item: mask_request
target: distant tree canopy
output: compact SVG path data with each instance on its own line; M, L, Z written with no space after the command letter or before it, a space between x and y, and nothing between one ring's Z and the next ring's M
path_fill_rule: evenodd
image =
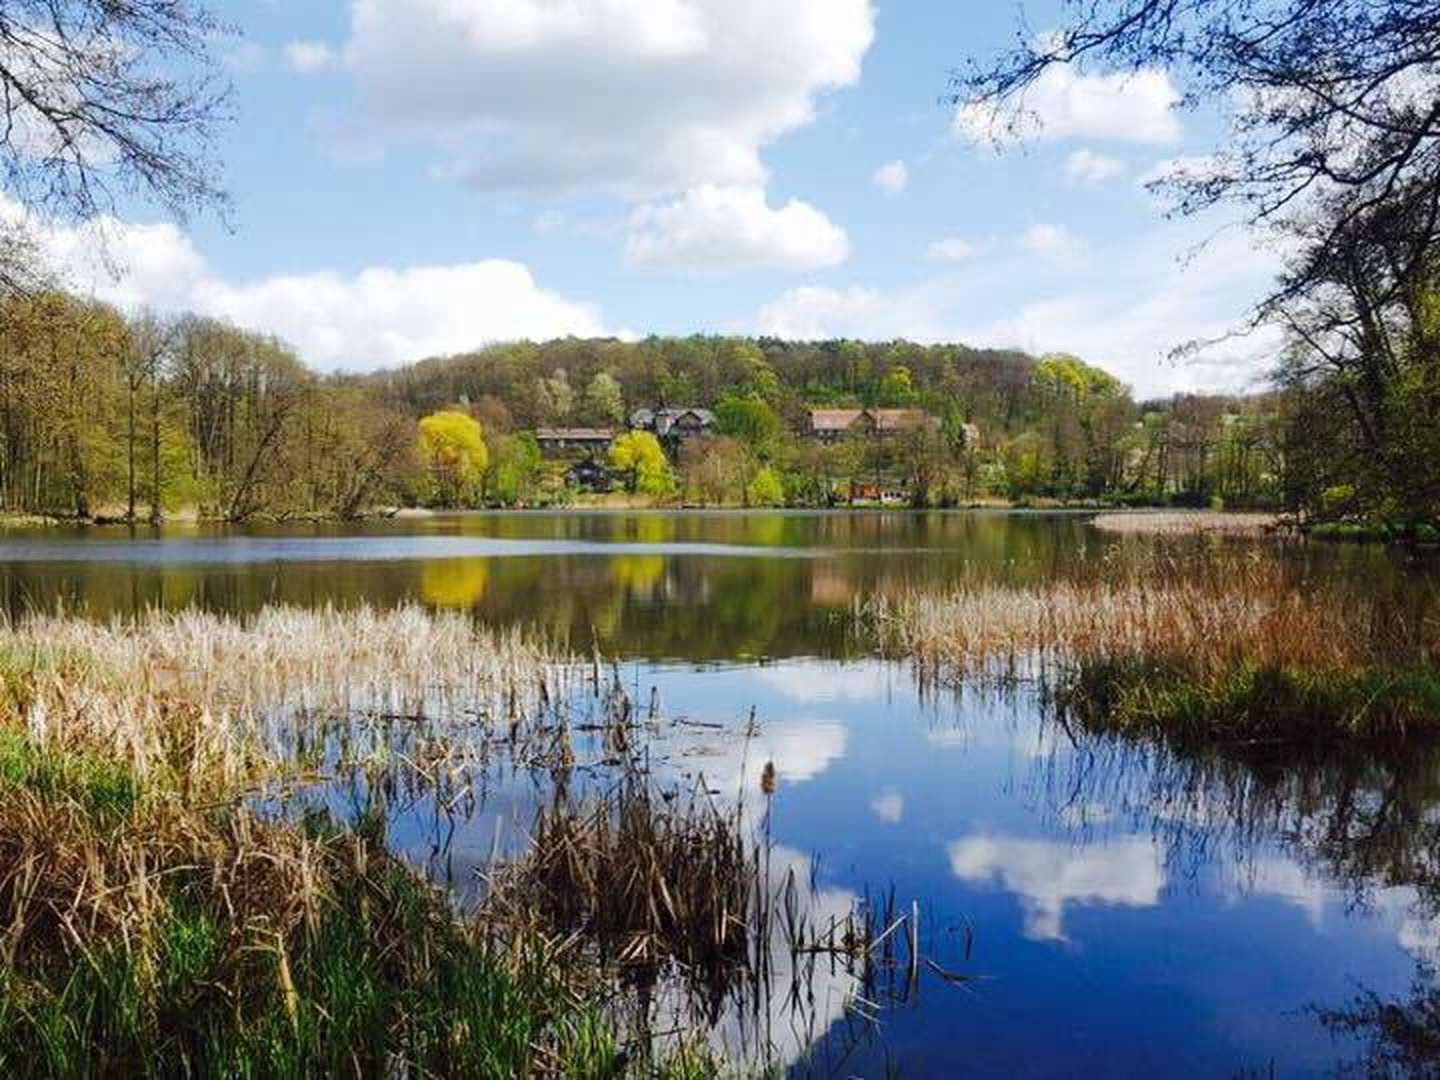
M478 500L485 473L489 463L489 453L480 424L466 412L448 408L420 419L418 427L418 452L420 461L426 470L434 503L440 506L453 507L475 504Z
M1289 501L1318 516L1350 516L1390 524L1407 533L1440 529L1440 471L1433 417L1440 406L1440 343L1434 313L1440 270L1440 23L1433 0L1066 0L1057 27L1044 34L1022 33L1016 48L996 58L975 58L952 74L952 100L1002 144L1035 131L1037 117L1027 109L1027 93L1058 66L1121 76L1161 68L1180 84L1182 108L1215 108L1228 122L1228 136L1207 156L1182 160L1151 185L1170 196L1176 212L1189 215L1224 204L1240 208L1249 223L1279 235L1288 254L1273 291L1256 299L1251 325L1280 325L1290 343L1276 373L1289 409Z
M714 436L663 444L648 432L620 433L607 461L633 493L703 504L826 505L852 486L900 488L920 505L954 505L978 496L1270 504L1284 491L1324 493L1337 514L1349 514L1371 494L1360 483L1342 500L1338 480L1298 474L1313 458L1331 469L1333 454L1307 456L1287 442L1287 422L1303 423L1281 395L1136 402L1118 381L1080 360L897 342L800 342L735 338L654 338L639 342L570 339L505 345L370 376L317 377L279 342L208 318L140 316L127 320L111 308L46 291L0 299L0 506L9 511L158 520L182 508L231 521L311 515L346 518L394 505L547 505L569 499L570 460L544 457L533 429L551 424L618 427L615 407L655 405L661 393L687 387L682 404L716 411ZM885 400L903 367L911 404L942 419L938 427L880 439L856 435L828 445L807 437L807 408L814 405L860 406ZM560 386L585 387L565 404Z
M644 431L633 431L619 436L610 448L609 459L611 467L624 476L629 492L655 496L668 494L674 483L668 460L659 442L652 433Z

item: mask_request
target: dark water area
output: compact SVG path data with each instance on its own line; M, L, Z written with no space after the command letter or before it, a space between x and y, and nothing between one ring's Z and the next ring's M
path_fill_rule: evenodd
M819 922L881 894L920 911L918 984L863 988L841 967L810 970L802 1003L777 993L750 1017L773 1063L807 1076L1330 1075L1348 1065L1396 1076L1440 1069L1415 1055L1440 1040L1432 967L1440 957L1440 754L1414 745L1388 758L1250 745L1179 754L1153 745L1070 736L1047 720L1037 686L921 692L907 666L873 656L852 615L857 602L880 587L934 586L974 577L1024 586L1095 574L1117 560L1182 558L1196 548L1100 534L1082 514L739 514L481 515L400 520L349 529L15 531L0 537L0 587L11 614L55 605L101 617L151 606L249 612L269 602L389 605L406 601L473 612L484 623L540 625L586 649L596 640L639 702L655 697L670 720L654 766L663 781L704 783L765 815L776 858L806 884L801 901ZM390 837L415 864L463 889L494 852L522 838L540 785L515 770L486 783L457 822L424 795L394 804ZM1299 590L1318 579L1403 598L1436 583L1435 565L1369 546L1228 546L1227 557L1281 560ZM334 790L325 796L340 810L357 792ZM773 794L761 794L766 763L777 777Z
M691 661L864 655L848 628L854 603L877 589L912 585L936 589L965 576L1024 586L1090 573L1118 554L1147 547L1147 541L1106 536L1089 525L1087 514L975 512L957 513L594 512L449 515L341 525L56 529L0 531L0 604L11 614L58 607L98 617L155 607L247 613L269 603L387 606L413 600L435 608L468 610L484 623L539 625L586 651L597 641L607 656ZM1403 592L1414 570L1379 548L1312 545L1286 556L1298 583L1317 573L1366 588Z

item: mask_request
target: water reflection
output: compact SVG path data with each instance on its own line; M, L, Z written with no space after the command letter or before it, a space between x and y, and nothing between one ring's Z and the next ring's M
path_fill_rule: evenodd
M853 604L875 590L912 584L936 586L974 575L1018 586L1096 572L1118 557L1146 548L1095 532L1077 514L869 513L484 514L374 522L358 526L288 525L229 530L178 525L164 529L0 530L0 600L11 613L58 604L99 615L148 607L251 611L266 603L387 605L409 600L471 610L486 623L541 623L554 634L587 647L597 638L608 654L651 659L733 660L744 657L859 657L866 651L854 632ZM1298 582L1318 573L1353 577L1370 588L1398 588L1407 571L1392 558L1374 550L1311 547L1286 553Z
M1024 936L1036 940L1067 941L1063 924L1066 905L1104 904L1145 908L1158 903L1165 880L1162 851L1151 837L1127 836L1101 844L1075 846L1061 842L976 835L950 844L947 850L952 872L963 881L980 885L995 880L1006 890L1019 898L1024 909Z
M1017 585L1106 572L1136 544L1097 536L1077 517L978 515L482 515L373 525L349 537L384 542L385 558L307 527L188 535L213 543L259 543L270 561L166 563L163 551L98 563L53 558L32 536L8 535L0 546L0 585L10 612L56 603L100 614L152 606L251 611L268 602L386 604L412 597L498 624L537 624L587 653L621 657L620 682L642 709L654 693L659 718L648 764L657 783L679 790L703 785L773 839L773 870L796 883L795 906L817 924L880 896L921 910L917 985L883 1001L846 965L778 950L765 995L725 1003L707 1027L716 1043L797 1073L880 1075L894 1065L904 1075L1228 1075L1249 1069L1307 1076L1374 1053L1403 1072L1436 1066L1421 1037L1440 1000L1429 965L1440 955L1440 755L1417 746L1390 757L1295 752L1255 743L1197 753L1072 736L1049 722L1033 684L922 696L908 668L874 659L855 627L853 605L874 589L980 576ZM479 768L434 787L393 784L383 792L393 841L414 863L466 896L491 858L522 850L537 807L556 783L543 755L509 762L477 746ZM1416 569L1375 548L1305 548L1278 554L1300 587L1320 576L1403 595ZM611 749L573 715L571 789L604 788ZM350 748L356 761L395 760L414 733L399 721ZM655 1033L693 1022L677 998L661 992L647 1002L644 1023ZM338 813L377 795L363 769L323 796ZM506 554L457 555L456 541L513 544ZM303 560L265 542L312 540ZM939 971L992 976L959 985ZM187 538L183 529L139 544Z

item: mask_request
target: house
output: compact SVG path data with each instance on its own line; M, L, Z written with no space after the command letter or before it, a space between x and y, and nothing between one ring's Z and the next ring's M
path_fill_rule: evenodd
M716 421L712 411L701 408L669 408L651 409L641 408L633 411L630 417L631 430L649 431L662 439L672 438L682 440L708 434Z
M536 431L536 440L542 452L550 454L572 451L585 451L592 454L606 452L615 436L615 432L608 428L541 428Z
M922 429L937 430L941 423L938 417L919 409L896 409L866 408L862 409L812 409L808 411L805 432L810 437L830 442L853 436L872 437L888 437Z
M593 456L589 456L570 467L566 475L568 485L581 490L602 493L612 490L614 480L611 470Z

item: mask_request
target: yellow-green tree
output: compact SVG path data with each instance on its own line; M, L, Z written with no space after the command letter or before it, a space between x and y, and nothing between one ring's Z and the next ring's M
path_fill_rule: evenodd
M746 500L748 505L754 507L774 507L783 506L785 501L784 488L779 477L771 467L766 466L759 470L749 484L746 491Z
M432 501L438 505L449 507L474 504L478 500L489 458L480 423L466 413L455 409L447 409L426 416L419 423L417 450L425 472Z
M674 482L668 461L656 437L649 432L635 431L620 435L612 444L609 454L610 465L615 470L625 475L628 491L650 495L665 495L673 489Z

